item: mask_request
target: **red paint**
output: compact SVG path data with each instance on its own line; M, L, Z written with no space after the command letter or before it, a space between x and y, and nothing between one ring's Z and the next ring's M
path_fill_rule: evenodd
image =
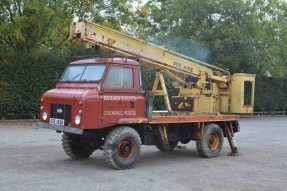
M145 94L140 86L139 77L139 72L140 68L138 62L129 59L121 58L98 58L94 59L90 59L75 61L69 64L80 64L103 63L109 63L105 76L102 81L98 82L59 82L56 84L56 88L48 91L42 95L43 102L40 104L44 108L39 115L42 115L44 111L48 113L48 119L44 121L41 117L41 122L49 123L51 110L50 106L52 103L63 104L68 104L72 106L71 119L71 126L73 127L85 129L98 129L113 126L117 124L132 123L147 123L148 121L145 115ZM133 78L134 86L130 88L112 87L105 86L106 79L112 66L119 66L133 69ZM74 119L76 115L81 115L81 123L78 125L75 124ZM82 101L82 106L79 102Z
M118 124L142 124L140 123L144 124L148 123L148 118L122 118L118 120L117 123Z
M134 144L132 139L128 138L124 138L126 139L121 140L118 145L117 147L117 151L119 156L120 157L125 160L127 160L133 155L135 148Z
M198 115L200 116L195 115L196 116L158 116L153 118L150 122L151 124L166 123L184 123L203 122L208 122L225 121L236 121L238 120L236 116L232 115L218 115L214 116L204 115Z

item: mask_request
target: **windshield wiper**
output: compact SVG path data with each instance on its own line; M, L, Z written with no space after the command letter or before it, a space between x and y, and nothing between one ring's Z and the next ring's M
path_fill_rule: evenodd
M80 73L78 74L71 79L67 80L69 81L72 81L73 80L82 74Z

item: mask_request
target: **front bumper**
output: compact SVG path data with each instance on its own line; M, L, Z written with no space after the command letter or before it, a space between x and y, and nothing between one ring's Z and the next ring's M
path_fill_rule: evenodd
M69 133L82 135L84 132L84 130L82 129L65 126L62 126L51 124L41 122L37 122L37 127L47 129L57 130L57 131Z

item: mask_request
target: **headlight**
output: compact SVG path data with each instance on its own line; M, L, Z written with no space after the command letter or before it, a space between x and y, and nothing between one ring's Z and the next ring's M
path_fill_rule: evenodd
M75 115L75 124L79 125L81 120L81 118L78 114L76 117Z
M47 112L43 112L42 116L43 120L45 120L49 117L48 116Z

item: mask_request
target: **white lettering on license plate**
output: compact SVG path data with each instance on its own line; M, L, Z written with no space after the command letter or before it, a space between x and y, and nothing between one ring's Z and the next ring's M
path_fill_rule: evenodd
M50 118L50 124L59 125L64 126L64 120L62 119Z

